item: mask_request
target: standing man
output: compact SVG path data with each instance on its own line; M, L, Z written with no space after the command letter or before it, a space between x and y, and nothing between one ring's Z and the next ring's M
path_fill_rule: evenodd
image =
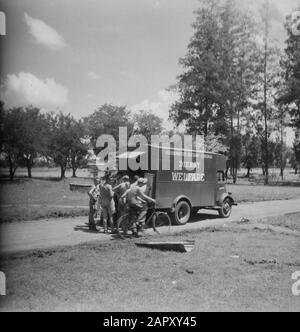
M113 190L116 195L117 201L118 202L117 207L117 218L119 218L126 213L126 204L124 204L122 199L121 198L126 191L130 188L130 180L128 175L122 177L121 182L118 186L114 187Z
M96 225L95 222L95 216L97 213L99 209L100 193L99 186L100 182L100 178L99 177L95 177L94 180L94 184L88 193L89 198L89 230L92 231L97 231Z
M104 233L108 233L108 223L109 223L111 231L112 232L114 232L114 227L113 216L115 212L114 194L111 184L111 180L109 175L105 175L103 183L101 183L100 188L101 204L103 217Z

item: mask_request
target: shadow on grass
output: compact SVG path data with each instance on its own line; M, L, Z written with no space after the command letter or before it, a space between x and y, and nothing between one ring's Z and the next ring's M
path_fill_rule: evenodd
M74 227L74 231L80 231L85 233L96 234L104 233L99 230L90 230L88 225L79 225Z

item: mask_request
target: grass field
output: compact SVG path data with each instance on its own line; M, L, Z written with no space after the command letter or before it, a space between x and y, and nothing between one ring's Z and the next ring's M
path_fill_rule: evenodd
M34 179L18 178L12 182L2 179L0 183L0 221L11 221L34 220L43 218L77 216L84 216L88 214L88 197L86 193L72 192L69 187L70 182L83 183L91 183L91 180L80 178L75 179L69 178L62 181L39 179ZM229 184L228 189L233 195L237 202L240 203L275 200L284 200L296 198L300 198L300 187L268 186L245 184L247 183L234 185Z
M208 229L194 233L189 233L161 238L158 240L196 240L195 250L187 254L138 248L132 241L115 241L105 244L92 244L66 248L27 253L20 255L3 257L0 267L7 275L7 296L0 299L0 311L37 311L160 311L300 311L300 298L292 295L292 274L300 269L299 251L300 247L300 232L290 235L267 231L261 231L254 228L245 230L242 225L233 224L227 227ZM292 229L299 228L300 214L263 221L270 224L283 224Z
M284 200L300 198L300 187L279 186L275 186L253 185L247 184L241 185L237 184L237 185L228 184L227 187L228 191L233 193L233 197L235 198L238 203L255 202L263 201Z
M69 184L75 180L70 179L66 179L63 181L54 181L34 179L30 180L26 179L17 179L13 182L7 181L1 181L0 189L1 207L0 205L1 219L3 221L8 221L31 220L43 218L53 217L76 216L87 215L88 198L87 194L70 191ZM76 181L81 181L78 178Z

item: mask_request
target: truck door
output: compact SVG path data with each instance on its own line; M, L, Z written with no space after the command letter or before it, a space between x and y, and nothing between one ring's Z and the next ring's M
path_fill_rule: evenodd
M155 191L154 193L155 187L154 189L155 183L155 175L150 173L145 173L144 176L147 180L148 181L146 194L151 197L154 198L155 198Z

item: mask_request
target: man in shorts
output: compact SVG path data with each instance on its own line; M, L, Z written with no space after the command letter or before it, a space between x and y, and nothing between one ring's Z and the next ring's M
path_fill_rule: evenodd
M112 233L113 231L114 233L114 227L113 216L115 212L114 194L111 184L111 180L108 174L103 179L103 183L100 184L100 189L101 203L102 213L103 219L104 233L108 233L108 222Z

